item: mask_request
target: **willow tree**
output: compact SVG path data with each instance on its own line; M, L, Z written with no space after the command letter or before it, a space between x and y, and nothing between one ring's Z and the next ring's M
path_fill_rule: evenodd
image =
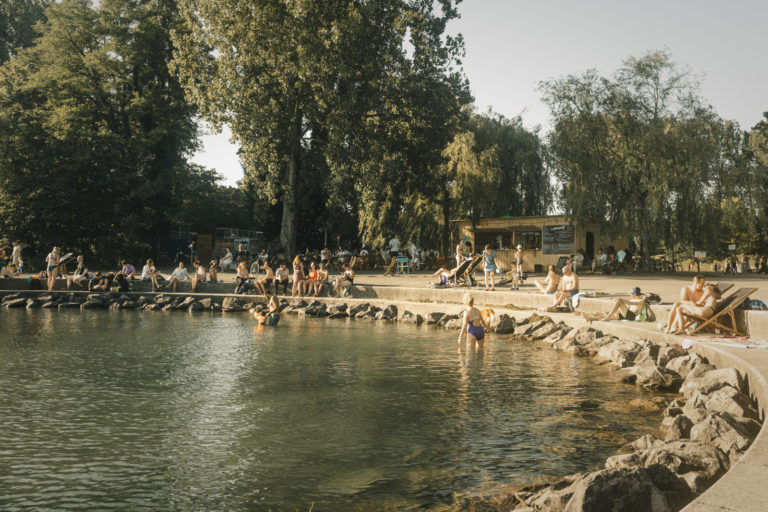
M554 127L549 140L554 169L563 186L562 196L564 209L574 220L582 224L595 222L606 232L630 237L638 242L642 253L647 256L661 246L695 245L705 225L700 206L706 202L721 153L721 140L711 135L723 123L700 98L697 81L685 70L676 65L666 52L653 52L638 58L629 58L612 77L602 77L593 71L543 83L541 89L554 117Z
M408 190L408 185L387 190L393 183L401 183L402 162L416 160L419 137L430 138L429 122L436 119L435 129L445 129L445 116L434 116L434 103L422 101L418 96L437 96L426 88L446 60L451 60L460 41L444 37L445 22L457 15L452 0L383 0L372 2L341 0L180 0L188 33L177 34L175 63L190 98L199 106L202 116L216 128L228 123L235 143L241 146L241 157L248 180L258 183L254 188L263 199L282 205L280 243L287 252L295 252L298 183L318 178L302 159L302 150L320 144L328 165L325 190L330 200L342 211L359 201L363 205L392 203ZM377 217L387 218L395 209L379 208ZM429 141L440 150L448 137Z
M21 49L32 46L35 39L40 35L35 28L36 23L43 19L45 10L52 0L3 0L0 4L0 66L18 53Z

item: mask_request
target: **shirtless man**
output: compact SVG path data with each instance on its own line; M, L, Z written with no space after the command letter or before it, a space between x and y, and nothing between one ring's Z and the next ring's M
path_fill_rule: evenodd
M261 268L261 269L265 271L266 275L264 279L258 280L255 284L259 292L266 295L267 290L271 289L274 278L274 271L266 260Z
M678 312L679 308L684 305L692 306L701 300L704 294L704 288L706 284L706 280L704 276L700 275L696 275L693 279L693 283L689 286L682 288L680 294L680 301L676 302L673 306L668 319L666 328L664 332L667 334L671 334L677 322Z
M548 268L547 278L545 279L543 283L537 280L534 281L534 283L539 290L539 293L552 294L556 292L560 281L560 277L557 273L554 265L549 265Z
M575 295L579 293L579 277L573 273L570 266L565 266L563 269L563 276L561 280L562 286L561 290L555 294L553 304L546 308L546 311L553 312L566 300L570 300Z

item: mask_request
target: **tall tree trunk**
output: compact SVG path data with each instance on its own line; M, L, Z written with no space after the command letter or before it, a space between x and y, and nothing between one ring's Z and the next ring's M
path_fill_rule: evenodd
M442 229L441 240L442 252L446 257L450 257L450 198L447 189L443 191L441 204L442 208L443 224Z
M285 179L286 189L283 194L283 206L280 237L280 245L286 251L286 255L289 260L295 255L296 241L297 211L297 189L298 177L300 170L299 153L301 137L302 111L297 107L292 125L288 137L289 155Z

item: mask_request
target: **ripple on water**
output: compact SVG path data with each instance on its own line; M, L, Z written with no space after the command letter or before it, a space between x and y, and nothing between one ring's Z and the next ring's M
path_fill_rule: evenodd
M458 350L453 331L366 322L284 319L279 328L258 331L246 316L86 312L2 311L5 335L0 341L0 508L113 509L148 509L306 510L314 502L316 510L414 509L451 502L453 493L490 489L503 484L525 483L536 475L555 475L595 469L619 445L657 427L660 413L640 414L624 406L638 389L613 382L603 367L525 342L502 343L490 339L482 352Z

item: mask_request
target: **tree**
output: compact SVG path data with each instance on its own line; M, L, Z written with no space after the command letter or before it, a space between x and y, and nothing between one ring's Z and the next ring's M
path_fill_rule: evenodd
M461 49L461 39L443 36L446 22L458 15L451 0L384 0L376 2L302 0L253 2L246 0L181 0L180 6L189 34L175 33L175 64L187 92L200 109L203 117L215 126L229 123L235 140L240 146L244 170L260 197L282 206L280 243L290 253L295 251L300 185L319 178L328 197L328 209L348 213L359 210L360 232L364 239L381 238L384 229L396 227L402 216L402 198L425 188L430 166L438 162L442 148L453 136L450 119L458 107L464 83L457 74L445 74ZM326 164L309 167L310 160L301 157L320 152ZM410 57L404 46L406 40L410 46Z
M0 66L8 61L21 49L32 46L34 39L39 35L34 26L43 18L44 12L52 0L4 0L0 5Z
M677 66L666 52L651 52L639 58L629 58L611 79L599 76L595 71L542 83L541 89L554 117L555 126L549 138L550 151L556 173L563 186L562 194L564 210L577 222L583 225L595 222L607 233L628 235L638 242L642 253L647 257L659 247L696 246L711 220L701 206L707 203L713 187L718 185L717 172L723 160L727 127L699 96L698 84L688 71Z
M87 252L100 261L113 261L128 252L159 246L159 242L172 226L172 218L181 201L176 192L182 181L195 175L185 158L196 146L196 127L193 110L168 67L172 49L168 33L177 20L173 0L153 0L140 3L102 0L96 9L86 0L65 0L50 6L46 12L47 20L39 26L42 35L36 45L24 50L0 69L0 167L0 225L4 231L35 244L60 243L71 249Z

